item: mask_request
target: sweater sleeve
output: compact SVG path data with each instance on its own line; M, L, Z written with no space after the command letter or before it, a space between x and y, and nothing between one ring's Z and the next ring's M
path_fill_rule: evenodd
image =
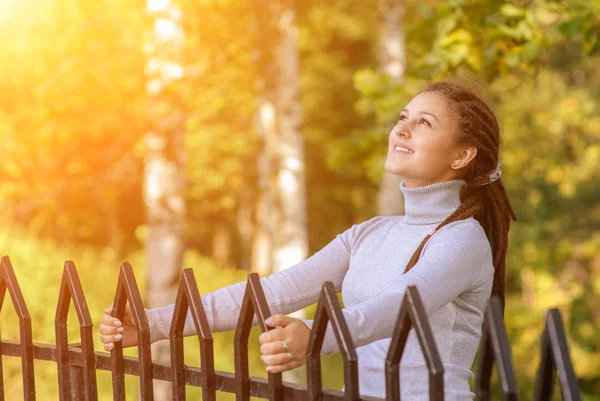
M332 281L339 292L348 267L355 234L359 226L354 226L340 235L318 252L304 261L294 266L261 279L261 283L271 312L286 314L293 312L315 303L318 299L323 282ZM240 282L203 295L202 299L210 329L214 332L232 330L236 327L246 286L246 282ZM168 338L175 304L171 304L165 307L146 310L149 319L152 342ZM189 310L184 327L184 336L196 335L196 330Z
M349 328L355 346L357 347L392 336L403 297L407 286L416 285L429 317L463 293L477 287L481 282L483 277L493 277L491 248L483 230L476 221L459 223L441 230L430 239L424 248L416 265L399 279L396 291L385 293L353 306L346 308L342 311ZM330 325L328 326L321 354L339 353L339 348ZM307 321L308 326L312 326L312 321Z

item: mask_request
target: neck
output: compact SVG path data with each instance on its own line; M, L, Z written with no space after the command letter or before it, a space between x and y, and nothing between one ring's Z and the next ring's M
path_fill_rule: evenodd
M460 190L463 186L465 182L461 180L452 180L416 187L407 187L404 182L400 186L400 190L403 192L405 200L405 209L406 213L403 221L408 224L439 224L455 211L461 203L460 198Z

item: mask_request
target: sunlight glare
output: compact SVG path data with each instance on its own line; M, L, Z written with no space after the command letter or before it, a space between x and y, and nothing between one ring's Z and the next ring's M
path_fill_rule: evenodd
M154 12L160 12L165 10L169 7L170 3L170 0L147 0L147 6L149 11ZM0 0L0 2L2 1L4 0ZM12 0L7 0L10 1Z
M13 8L19 3L19 0L0 0L0 14L3 15L7 15L11 10Z

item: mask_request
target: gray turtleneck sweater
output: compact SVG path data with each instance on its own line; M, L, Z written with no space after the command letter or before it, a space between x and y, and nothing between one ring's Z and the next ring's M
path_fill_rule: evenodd
M494 272L490 245L481 226L472 218L452 223L435 232L423 249L416 265L404 275L404 270L415 250L427 234L455 210L460 204L459 191L464 182L457 180L416 188L400 187L405 197L405 216L377 217L350 228L310 258L288 269L271 275L261 280L272 313L287 314L317 302L324 281L332 281L337 291L341 291L345 308L343 312L358 353L360 394L384 398L385 392L384 365L401 300L408 285L416 285L424 303L444 366L445 400L450 401L472 400L474 395L470 390L468 381L472 378L471 366L479 344L484 312L490 296ZM212 331L223 331L235 329L246 283L238 283L201 296ZM426 365L415 334L412 329L401 362L401 399L413 401L428 400L428 377ZM152 340L167 339L174 307L170 306L148 310ZM321 353L327 354L339 351L333 333L328 330ZM195 335L195 328L189 314L183 335Z

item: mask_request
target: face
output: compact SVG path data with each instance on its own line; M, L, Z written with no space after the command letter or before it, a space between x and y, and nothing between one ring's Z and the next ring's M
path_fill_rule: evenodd
M450 109L448 101L441 94L434 92L424 92L413 98L406 108L401 111L398 122L389 135L389 145L385 168L387 172L401 176L406 187L418 187L455 179L457 172L452 166L464 151L464 145L460 146L456 141L457 122Z

